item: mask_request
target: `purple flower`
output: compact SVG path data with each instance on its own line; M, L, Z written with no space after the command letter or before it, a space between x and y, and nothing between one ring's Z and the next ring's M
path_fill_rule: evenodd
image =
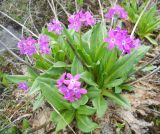
M135 48L139 47L140 43L140 41L141 40L132 38L132 43L130 45L131 48Z
M91 26L95 25L96 22L95 19L94 19L92 14L88 11L84 13L84 19L85 17L84 21L83 21L85 26Z
M40 49L40 53L43 54L50 54L49 41L48 37L45 35L40 34L42 35L39 36L38 43L40 46L39 45Z
M31 37L26 38L28 39L23 39L18 43L18 47L20 51L21 54L25 54L30 56L37 53L36 50L36 45L34 45L38 42L36 40Z
M115 46L117 42L116 31L111 30L110 32L109 30L108 37L109 38L105 38L104 41L104 42L108 42L109 45L108 46L109 49L113 49Z
M65 80L64 79L64 83L68 86L69 89L73 89L73 87L78 87L82 84L78 81L80 79L80 75L78 74L74 76L73 76L69 73L67 73L67 78L69 79Z
M59 35L62 34L63 26L62 28L62 23L60 21L56 20L51 20L53 21L49 23L48 26L48 30L49 32L53 32Z
M140 44L139 39L135 39L130 37L128 34L129 33L125 30L123 30L118 27L119 28L117 28L114 30L110 30L108 34L108 37L104 39L105 40L103 41L108 43L108 48L110 49L114 49L112 48L116 47L124 53L122 54L130 53L133 48L137 48L139 45Z
M82 94L86 94L87 92L87 90L83 88L79 87L81 86L81 82L79 82L80 76L79 74L78 74L74 76L72 74L68 73L64 73L60 78L60 79L57 80L57 86L60 92L60 93L64 95L64 99L69 101L72 102L76 101L76 100L80 99Z
M82 10L78 12L70 16L69 16L68 20L70 24L69 25L68 27L71 29L74 29L77 33L83 25L88 26L92 26L96 23L95 19L94 19L92 14L88 11L86 12Z
M81 88L75 87L74 89L73 87L74 94L77 99L80 99L81 98L81 94L86 94L87 92L87 90L83 88Z
M81 23L79 19L79 15L71 15L68 19L69 23L70 23L68 27L71 29L74 29L77 33L80 29L81 25Z
M22 82L18 83L18 88L24 90L28 90L28 86L27 86L26 82Z
M105 17L111 19L114 15L118 16L118 17L123 19L127 19L128 15L128 14L122 7L118 5L114 5L113 7L109 9L108 13L105 14Z
M66 77L66 73L67 75L66 71L65 73L63 73L59 79L57 81L57 86L60 87L62 86L64 81Z
M123 53L130 53L131 51L131 49L130 45L132 42L132 40L128 37L123 37L123 39L122 37L120 41L119 39L118 45L119 49L123 51Z

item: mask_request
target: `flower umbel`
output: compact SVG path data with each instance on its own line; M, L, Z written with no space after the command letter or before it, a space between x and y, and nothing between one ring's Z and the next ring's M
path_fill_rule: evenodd
M93 17L92 13L88 11L86 11L86 12L82 10L72 15L68 18L69 23L70 23L68 27L71 29L74 29L77 33L83 25L87 26L91 26L95 25L96 22L94 18Z
M40 51L40 53L43 54L50 54L49 41L48 37L45 35L40 34L42 35L39 36L38 43L40 46L39 45Z
M79 83L80 75L78 74L74 76L72 74L68 73L64 73L60 78L60 79L57 80L57 86L60 92L60 93L64 95L64 99L69 101L72 102L77 100L80 99L82 94L86 94L87 92L87 90L83 88L79 87L81 86L81 82L80 81Z
M36 54L36 48L35 43L36 45L37 41L31 37L26 38L28 39L22 39L18 44L18 48L20 49L20 53L23 54L29 55L30 56L34 54Z
M48 30L49 32L53 32L59 35L61 34L63 29L62 24L60 21L56 20L53 19L48 25Z
M108 37L104 39L105 40L103 41L108 43L108 48L110 49L114 49L112 48L116 47L124 53L122 54L130 53L132 49L137 47L141 44L140 43L139 39L135 39L130 37L130 36L126 30L123 30L119 28L115 28L117 29L111 30L109 31L108 36Z
M27 86L26 82L22 82L18 83L18 88L24 90L28 90L28 86Z
M77 33L79 31L81 27L81 23L79 19L79 15L75 14L73 15L71 15L68 19L68 20L70 24L67 26L71 29L74 29Z
M122 7L118 5L114 5L113 7L109 9L108 13L105 14L105 17L110 19L115 15L120 18L125 19L127 19L128 15L128 14Z

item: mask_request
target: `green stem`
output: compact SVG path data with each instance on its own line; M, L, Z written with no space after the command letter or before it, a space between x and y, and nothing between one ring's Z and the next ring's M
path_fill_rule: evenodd
M82 47L82 33L80 28L79 35L80 44Z
M77 58L86 69L89 70L87 66L83 60L81 59L76 50L71 43L67 40L67 43L70 47Z

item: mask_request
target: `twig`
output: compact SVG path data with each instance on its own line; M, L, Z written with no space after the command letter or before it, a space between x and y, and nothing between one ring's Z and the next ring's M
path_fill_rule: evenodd
M105 20L104 22L104 17L102 5L100 1L101 0L98 0L99 5L101 13L102 21L104 24Z
M32 22L33 26L39 36L39 32L34 23L31 11L31 0L29 0L29 12L30 18Z
M160 52L159 54L147 63L135 71L138 72L147 66L152 63L159 58L160 58Z
M51 121L47 121L49 122L45 122L45 123L41 125L36 128L34 128L30 129L23 133L26 134L33 133L41 129L46 127Z
M29 15L26 20L25 20L23 25L25 25L30 17ZM23 38L24 29L22 26L22 32L21 30L22 36Z
M0 44L12 55L20 61L28 66L32 68L32 67L29 63L25 61L20 57L12 51L0 40Z
M26 27L22 24L11 17L9 16L5 13L1 11L0 12L0 13L7 17L8 18L15 22L21 26L29 32L34 36L37 38L38 38L38 36Z
M114 17L112 17L110 26L110 30L111 30L114 22Z
M58 19L55 9L54 2L52 2L52 3L48 0L47 1L54 15L56 20L58 20Z
M6 51L5 47L4 49L2 49L1 48L0 53ZM19 49L13 48L8 48L11 50L17 50Z
M111 20L110 29L111 30L114 23L114 15ZM115 3L113 5L111 1L110 2L111 5L114 6L116 5L117 1L118 0L115 0Z
M145 7L141 13L137 21L136 20L136 24L135 24L131 34L130 37L133 37L135 31L137 26L138 26L138 24L142 16L147 8L151 1L152 0L148 0L148 1Z
M53 6L52 6L54 10L54 14L57 21L58 19L58 18L55 5L53 0L51 1Z
M33 115L31 114L27 114L23 115L19 117L12 122L1 129L0 132L1 132L6 129L10 127L10 126L18 121L19 121L26 117L31 116Z
M75 0L75 2L76 12L78 12L78 5L77 0Z
M148 109L150 110L160 115L160 112L159 111L152 109Z
M146 79L154 74L158 71L160 70L160 66L157 68L147 75L146 75L143 77L129 84L131 84L132 85L138 82Z
M70 14L61 3L57 0L56 1L61 7L66 14L68 18L70 15Z

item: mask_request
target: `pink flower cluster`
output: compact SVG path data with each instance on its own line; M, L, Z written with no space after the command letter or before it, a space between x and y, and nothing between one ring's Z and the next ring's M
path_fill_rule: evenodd
M31 56L32 54L36 54L36 47L35 43L36 45L36 40L30 37L29 37L26 39L23 38L18 44L18 48L20 49L20 53L23 54L25 54Z
M48 37L46 35L42 35L42 33L39 37L38 41L39 47L37 46L36 48L37 41L31 37L29 37L26 39L23 38L18 44L18 48L19 48L21 54L23 54L31 56L34 54L38 54L37 53L39 50L41 54L50 54L49 41Z
M63 29L62 24L60 21L56 20L53 19L48 25L48 30L49 32L53 32L59 35L61 34Z
M128 34L127 30L123 30L119 28L114 29L116 30L110 30L108 33L108 37L103 40L108 43L108 48L111 49L115 47L116 47L122 51L124 53L122 54L130 53L132 49L137 47L141 44L140 43L139 39L135 39L130 37Z
M27 86L26 82L22 82L18 83L18 88L24 90L28 90L28 86Z
M109 9L108 13L105 14L106 19L107 18L111 18L110 19L115 15L123 19L127 19L128 15L128 14L122 7L118 5L114 5L113 7Z
M68 18L69 23L70 23L68 27L71 29L73 29L77 32L80 30L81 26L85 25L86 26L91 26L95 25L96 22L94 18L93 17L92 13L91 13L88 11L86 11L86 12L82 10L80 11L79 12L72 15Z
M46 35L42 35L42 34L39 36L38 43L40 46L39 47L41 55L42 54L50 54L49 41L50 43L50 41Z
M80 99L82 94L86 94L87 92L87 90L83 88L79 87L81 86L81 82L79 82L80 76L79 74L75 75L76 76L71 76L73 75L69 73L65 73L60 77L61 78L57 80L57 86L60 92L60 93L64 95L64 99L69 101L72 102L76 101L76 100Z

